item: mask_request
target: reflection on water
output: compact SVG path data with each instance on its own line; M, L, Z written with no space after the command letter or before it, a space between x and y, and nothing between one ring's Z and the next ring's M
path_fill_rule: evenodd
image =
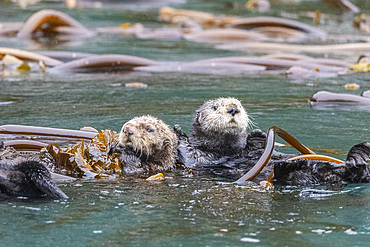
M329 246L335 243L339 246L367 246L370 232L369 213L370 187L366 184L348 186L343 191L331 191L326 188L278 187L271 191L266 191L253 185L239 186L206 179L198 180L170 175L164 182L132 181L78 181L61 185L62 189L70 198L66 200L34 200L23 198L0 202L0 214L1 218L0 237L2 245L21 246L27 245L48 246L52 245L87 246L236 246L240 245L279 246ZM238 98L259 128L265 130L274 125L281 127L307 146L325 149L333 149L344 155L354 145L370 138L369 106L310 106L309 99L315 92L323 90L341 93L349 92L342 86L348 83L357 83L361 88L352 93L358 95L364 90L369 90L370 73L359 73L331 78L321 78L291 79L279 74L257 75L209 75L172 72L162 73L139 71L123 74L72 74L54 75L32 71L28 73L0 74L0 124L19 124L78 129L85 126L118 131L124 123L135 116L151 114L162 119L170 125L180 124L188 134L194 112L205 100L229 96ZM174 41L142 40L128 36L103 34L76 42L56 43L45 45L0 38L0 46L25 49L34 51L42 50L70 51L103 54L111 53L139 56L159 61L190 61L223 56L255 55L249 52L215 50L213 46L180 40ZM129 9L108 7L67 10L62 1L42 1L22 11L10 1L0 2L0 22L17 22L26 20L31 13L42 8L52 8L65 11L89 28L116 26L125 22L140 22L152 28L167 25L157 20L157 6L136 10L131 0ZM206 11L218 14L249 16L254 15L241 8L236 8L224 1L190 1L170 1L173 7ZM331 9L320 1L295 1L296 6L290 1L272 1L273 16L282 10L296 16L298 6L304 11L314 11L323 5L323 11ZM342 34L352 23L327 21L321 25L323 29L335 34ZM148 88L126 88L124 83L141 82L147 84ZM357 0L353 2L369 13L368 1ZM327 55L354 63L358 57L333 56ZM350 29L349 34L363 35L358 31ZM279 151L292 152L289 148L280 148ZM243 6L246 1L234 1ZM309 18L300 18L308 24ZM341 155L335 157L343 159Z
M317 104L312 106L312 108L316 110L333 111L341 110L344 111L359 111L370 112L370 106L365 104L354 104L346 103L348 104L343 103L339 104L327 103L329 104Z

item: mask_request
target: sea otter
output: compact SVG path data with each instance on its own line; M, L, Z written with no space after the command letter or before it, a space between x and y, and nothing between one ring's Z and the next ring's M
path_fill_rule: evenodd
M192 127L191 134L189 137L184 133L179 125L174 125L174 130L178 137L178 162L185 165L186 167L195 168L193 172L201 175L214 175L225 178L232 179L237 179L244 175L248 170L252 168L263 152L265 146L266 133L258 129L253 130L251 133L247 134L247 128L253 124L244 108L238 99L230 98L220 98L207 101L196 111ZM266 167L256 181L264 180L272 170L272 167ZM280 153L276 153L273 157L280 157Z
M251 122L246 112L239 101L233 98L220 98L218 99L208 101L201 106L196 112L190 137L189 139L190 143L200 150L221 156L238 154L246 147L247 128Z
M265 150L266 134L260 130L254 130L247 135L247 127L252 124L247 114L239 101L234 98L220 98L205 102L196 112L190 137L185 134L179 125L175 125L174 129L179 139L178 148L178 161L189 167L194 168L200 174L209 174L231 179L238 179L253 168ZM295 155L281 153L274 151L272 153L270 164L263 169L260 175L253 180L256 182L267 179L269 174L274 170L276 180L283 184L317 184L336 183L341 182L345 183L362 182L370 181L369 176L369 169L365 162L370 162L370 144L365 142L354 146L350 151L346 162L338 169L338 165L328 162L320 162L303 159L292 161L285 161ZM297 162L302 165L289 169L283 168ZM326 167L318 171L314 170L318 167ZM357 165L362 165L360 170ZM336 173L335 179L333 173Z
M156 172L167 171L173 169L175 165L177 153L177 137L171 128L160 119L148 115L146 116L136 117L125 123L122 128L119 134L119 142L111 148L109 154L120 152L120 160L122 172L124 174L138 174Z
M179 139L179 160L183 163L197 165L211 165L215 163L222 163L231 157L236 158L244 156L250 149L263 148L266 134L258 129L252 131L248 136L247 129L252 123L248 115L242 105L240 101L234 98L219 98L207 101L196 111L193 123L190 138L185 134L179 125L175 125L174 129Z
M13 196L27 196L38 197L45 196L55 198L68 198L64 192L60 190L52 179L49 171L41 162L34 160L17 159L12 161L6 160L0 160L0 198L5 198Z

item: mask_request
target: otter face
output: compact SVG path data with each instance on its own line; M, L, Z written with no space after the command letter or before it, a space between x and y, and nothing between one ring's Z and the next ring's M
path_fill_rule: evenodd
M197 110L194 123L196 129L200 129L203 133L215 132L227 134L237 134L242 132L246 132L248 125L252 123L242 105L240 101L234 98L220 98L212 100L206 102Z
M151 116L140 116L132 119L124 124L119 135L119 141L121 146L126 146L130 147L140 155L145 154L147 157L152 155L156 152L158 152L164 149L166 145L168 145L176 147L177 140L175 135L170 127L162 121L158 119Z

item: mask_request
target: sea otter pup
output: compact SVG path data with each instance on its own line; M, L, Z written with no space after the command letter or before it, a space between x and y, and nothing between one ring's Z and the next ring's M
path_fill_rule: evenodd
M13 164L7 160L0 160L0 198L5 198L11 196L36 196L34 197L46 196L56 198L69 198L60 190L52 179L49 171L43 164L38 161L32 160L23 160L15 161L15 164Z
M124 124L119 135L119 142L115 146L111 148L110 153L119 152L121 153L120 160L122 172L124 174L133 174L166 171L173 169L175 165L177 153L177 137L170 127L161 120L148 115L146 116L136 117Z

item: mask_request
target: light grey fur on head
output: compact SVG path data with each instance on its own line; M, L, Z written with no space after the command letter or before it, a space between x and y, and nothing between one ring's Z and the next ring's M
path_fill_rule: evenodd
M233 153L232 149L236 151L245 147L246 143L247 131L248 126L252 123L247 114L240 101L235 98L228 97L230 98L219 98L207 101L197 110L194 119L190 140L194 145L207 151L223 153ZM233 115L228 112L233 108L238 110L237 114Z

